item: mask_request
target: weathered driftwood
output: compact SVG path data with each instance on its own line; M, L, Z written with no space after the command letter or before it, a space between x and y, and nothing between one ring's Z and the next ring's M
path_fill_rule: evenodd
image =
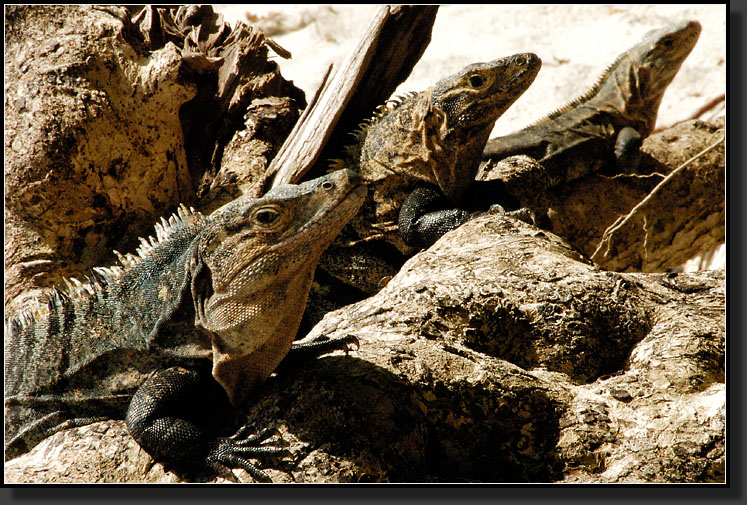
M271 186L288 183L298 183L308 173L307 179L322 175L328 164L328 160L339 156L339 152L350 140L349 133L356 129L362 120L371 116L375 108L389 99L396 87L407 78L429 43L431 31L438 6L399 6L381 6L363 37L340 68L325 79L319 90L270 166L255 194L260 195Z
M722 116L712 124L694 120L686 121L651 136L644 141L640 168L636 174L598 173L554 187L549 187L542 167L526 157L512 157L496 164L485 178L502 180L510 193L517 197L522 205L547 214L553 231L562 236L602 268L618 271L662 272L673 268L725 241L725 138L724 121Z
M353 334L360 340L360 348L346 356L340 353L282 370L268 382L248 409L249 419L258 426L278 426L296 461L267 471L276 482L390 481L395 482L723 482L725 461L724 272L685 274L621 274L599 270L582 258L561 238L505 216L486 214L445 235L433 247L414 256L380 293L368 299L328 314L309 336ZM175 478L158 464L143 474L136 459L129 465L93 465L84 472L67 470L73 462L96 461L101 448L78 433L60 434L5 467L14 479L149 481ZM107 430L107 449L121 461L134 449L117 422L108 422L87 430ZM58 460L46 454L73 454L73 446L80 457Z

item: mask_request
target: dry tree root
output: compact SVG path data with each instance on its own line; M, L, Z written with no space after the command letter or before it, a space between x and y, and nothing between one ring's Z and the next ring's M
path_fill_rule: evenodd
M609 256L611 243L614 233L619 230L626 224L636 217L641 217L644 222L644 229L645 233L644 244L644 255L646 252L646 244L648 236L645 208L657 194L661 192L665 185L680 175L681 171L700 158L721 144L725 141L725 135L717 141L688 160L671 172L642 200L627 214L618 218L611 226L606 229L600 242L591 256L592 260L598 263ZM601 254L601 249L606 246L605 251Z

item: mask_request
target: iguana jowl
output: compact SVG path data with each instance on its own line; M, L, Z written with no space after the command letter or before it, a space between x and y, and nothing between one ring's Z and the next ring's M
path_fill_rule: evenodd
M370 192L360 211L321 259L320 267L333 277L366 293L376 292L381 286L380 280L393 274L406 257L417 250L413 243L434 241L437 236L463 223L468 213L456 207L463 193L473 181L479 167L482 151L495 122L533 82L541 65L540 59L532 53L522 53L484 63L475 63L441 80L427 90L381 105L373 118L363 123L354 143L346 149L345 156L334 166L346 166L358 171L368 183ZM423 212L409 213L412 217L405 224L409 238L403 238L399 224L403 201L417 189L425 187L439 197L437 205L430 205Z
M360 178L347 169L298 185L279 186L258 199L240 198L205 216L181 206L178 213L156 226L157 238L143 239L137 255L119 255L122 267L95 268L87 282L72 281L66 291L54 289L45 300L7 323L5 349L6 460L18 456L57 431L106 418L126 418L128 429L138 443L156 459L178 466L186 461L224 473L231 467L243 467L258 478L265 478L245 457L276 452L261 444L273 430L247 437L245 429L232 438L215 437L208 427L212 422L225 423L224 419L209 419L214 409L241 405L256 386L268 377L289 351L304 309L315 266L323 250L360 207L367 191ZM326 341L329 349L345 347L345 342Z
M697 42L702 27L696 20L679 22L647 33L642 41L618 56L588 91L540 120L511 135L489 139L484 150L484 159L496 161L514 155L522 154L530 156L540 162L546 170L550 187L572 180L603 167L604 163L614 162L622 172L634 171L638 164L641 143L654 129L660 103L666 89Z

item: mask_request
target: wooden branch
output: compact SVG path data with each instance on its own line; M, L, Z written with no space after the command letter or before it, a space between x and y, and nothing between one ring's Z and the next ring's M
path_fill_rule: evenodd
M310 177L318 175L326 168L327 161L348 142L347 133L351 131L365 118L371 115L376 106L388 99L399 84L406 79L428 45L438 6L383 6L379 11L359 43L341 67L323 84L317 100L310 105L269 167L265 176L256 189L257 197L271 187L287 183L297 183L308 173Z
M597 174L549 192L549 214L555 232L564 236L602 268L617 271L662 272L675 267L702 252L725 241L725 169L723 124L708 124L696 120L685 122L646 139L643 147L644 155L641 160L641 174L620 174L614 177Z

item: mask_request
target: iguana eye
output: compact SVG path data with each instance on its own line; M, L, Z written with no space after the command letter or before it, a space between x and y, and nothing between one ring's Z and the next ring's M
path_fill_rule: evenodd
M258 223L262 225L267 225L271 224L278 218L279 214L278 210L271 209L262 209L255 213L254 220Z
M330 190L334 188L334 184L332 182L328 181L324 181L321 185L322 189L326 190Z
M469 76L468 81L469 85L474 88L478 89L484 86L486 82L486 78L483 76L478 74L474 74L474 75Z

